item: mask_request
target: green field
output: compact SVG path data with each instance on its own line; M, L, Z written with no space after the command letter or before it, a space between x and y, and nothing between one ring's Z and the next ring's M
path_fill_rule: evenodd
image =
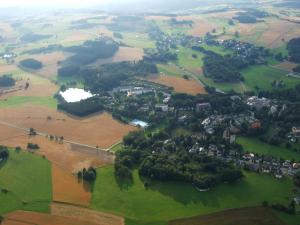
M274 89L272 86L272 82L275 80L279 81L281 80L285 83L286 87L284 88L292 88L299 84L300 84L300 79L295 78L286 76L287 72L274 68L264 65L258 66L252 66L246 69L241 72L245 80L244 82L236 83L216 83L211 79L202 75L198 78L206 85L215 87L223 91L227 92L233 90L237 92L251 91L264 90L270 90Z
M25 96L11 96L13 97L9 97L5 100L1 100L0 103L0 108L9 107L14 107L23 105L28 104L40 105L55 109L57 108L57 100L52 97L43 97Z
M126 44L133 47L142 48L155 48L155 43L151 40L150 39L147 34L133 33L129 33L130 32L126 33L122 33L123 37L123 39L118 40L121 41Z
M262 142L256 138L252 138L240 137L237 139L237 143L241 144L244 148L244 150L254 153L266 155L268 155L280 158L292 160L292 159L300 161L300 153L295 152L291 150L287 149L283 147L273 146Z
M105 211L118 213L125 216L129 224L150 224L156 225L165 224L172 219L188 217L210 213L232 208L260 205L262 201L266 200L270 202L279 202L287 204L293 196L293 185L291 179L277 180L271 176L265 175L258 175L254 173L245 173L245 179L239 183L233 184L223 184L208 192L198 192L192 185L183 183L171 182L162 183L160 182L153 182L147 190L145 189L142 181L136 170L134 176L133 182L127 185L115 179L113 166L98 169L98 176L94 188L91 205L91 208Z
M7 162L0 164L0 187L7 189L8 193L0 192L0 215L14 210L20 209L45 212L49 212L49 205L52 199L51 182L51 166L50 162L38 156L30 154L32 153L21 152L17 152L14 150L10 150L10 155Z
M243 75L245 79L245 84L248 90L255 90L256 85L259 89L269 90L273 89L271 83L275 80L283 80L286 86L286 88L291 88L298 84L300 84L300 79L289 77L286 76L286 72L273 68L266 66L262 65L264 66L253 66L248 68L242 72Z

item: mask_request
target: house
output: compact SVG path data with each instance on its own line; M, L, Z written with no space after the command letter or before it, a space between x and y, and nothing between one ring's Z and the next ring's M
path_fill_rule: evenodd
M155 109L163 112L168 112L169 108L168 105L164 104L156 104L155 107Z
M294 198L294 203L295 201L296 205L300 205L300 196Z
M252 122L249 127L252 129L257 129L261 128L261 122L259 120L255 120L257 121Z
M294 137L299 138L300 138L300 127L294 127L292 128L292 132L294 136Z
M197 104L196 105L196 112L208 111L211 110L211 104L209 103L199 103Z
M257 109L255 110L260 110L264 107L270 107L271 105L271 101L269 99L265 98L260 98L256 96L251 96L253 97L248 98L247 103L250 107Z

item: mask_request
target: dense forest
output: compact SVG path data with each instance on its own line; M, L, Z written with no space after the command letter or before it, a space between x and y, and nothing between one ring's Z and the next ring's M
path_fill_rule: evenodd
M15 85L15 81L12 77L11 75L2 75L4 76L0 76L0 87L10 87Z
M227 55L226 56L222 56L217 54L212 54L205 56L203 59L204 64L203 69L205 76L212 78L215 82L238 82L243 80L243 78L239 71L240 70L246 67L247 67L247 63L242 60L241 58Z
M63 49L63 46L58 44L52 44L54 45L49 45L46 47L37 48L28 50L22 52L21 54L44 54L51 53L57 51L59 51Z
M22 42L35 42L45 39L52 37L52 35L43 35L31 33L29 33L24 35L20 38Z
M112 57L117 51L118 51L119 47L118 43L113 40L109 38L101 38L96 40L90 41L86 41L83 45L67 47L63 50L74 54L74 55L70 57L65 61L70 64L81 65L86 65L94 62L99 59L108 58Z
M243 175L241 171L237 169L232 165L224 162L215 158L195 153L195 155L186 149L192 148L192 143L190 135L182 136L177 136L172 139L165 130L158 133L146 135L142 132L138 131L139 132L133 132L124 138L124 144L126 148L119 152L117 154L115 166L116 170L116 175L121 178L130 178L132 169L138 167L140 174L153 180L168 181L179 181L192 183L201 189L205 189L213 187L222 182L234 182L241 179Z
M19 62L20 66L28 69L32 69L37 70L42 68L43 66L43 65L40 61L33 59L26 59Z
M103 110L103 106L100 100L96 97L94 97L78 102L71 103L63 102L59 103L57 107L59 109L57 110L62 110L67 112L76 116L83 117L100 111Z
M130 78L134 78L136 76L146 76L146 75L158 73L158 70L155 64L143 61L140 61L135 63L128 62L124 62L108 64L103 65L100 69L86 69L81 71L81 74L84 79L86 87L87 87L94 93L98 93L104 91L109 91L116 87L120 85L122 81L124 81Z
M295 62L300 63L300 38L296 38L291 40L290 40L287 45L287 47L289 54L291 60Z

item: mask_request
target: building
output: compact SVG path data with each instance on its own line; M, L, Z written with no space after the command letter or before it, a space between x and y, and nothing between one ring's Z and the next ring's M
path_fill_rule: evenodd
M196 112L199 112L211 110L211 104L209 103L199 103L197 104L196 105Z
M292 128L292 132L294 136L295 137L300 138L300 127L294 127Z
M169 108L168 105L164 104L156 104L155 107L155 109L159 110L163 112L168 112Z

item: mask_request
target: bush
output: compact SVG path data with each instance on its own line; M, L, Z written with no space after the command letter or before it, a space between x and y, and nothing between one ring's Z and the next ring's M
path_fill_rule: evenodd
M26 59L24 60L23 60L20 62L20 66L30 69L32 69L37 70L42 68L43 66L43 64L41 62L34 59Z
M28 143L27 145L27 149L38 150L40 148L38 144Z
M10 87L15 85L15 80L9 75L4 75L0 77L0 87Z

